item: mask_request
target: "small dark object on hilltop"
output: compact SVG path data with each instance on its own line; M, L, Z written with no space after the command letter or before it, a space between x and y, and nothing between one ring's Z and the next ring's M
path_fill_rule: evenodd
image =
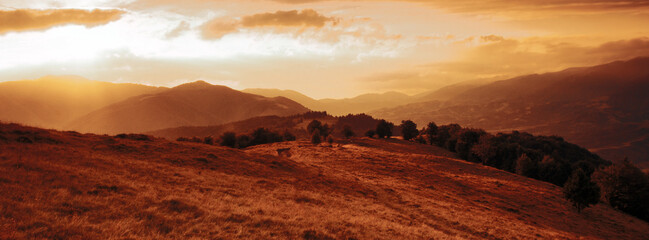
M123 139L127 139L139 141L151 141L153 140L150 136L142 134L127 134L123 133L115 136L115 137Z

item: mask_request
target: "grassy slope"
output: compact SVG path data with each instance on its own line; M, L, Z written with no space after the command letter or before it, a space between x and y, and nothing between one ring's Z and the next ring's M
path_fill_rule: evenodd
M162 139L139 141L102 136L48 131L0 124L0 239L68 238L75 239L154 239L168 238L187 239L228 239L237 238L254 239L317 238L396 239L462 239L535 238L648 239L649 224L615 211L601 204L577 214L561 196L558 187L479 165L453 159L451 154L437 148L394 140L357 139L328 146L314 146L305 142L294 142L257 146L243 151L200 144L170 142ZM276 148L291 148L289 157L276 157ZM25 136L35 143L20 143L15 140Z

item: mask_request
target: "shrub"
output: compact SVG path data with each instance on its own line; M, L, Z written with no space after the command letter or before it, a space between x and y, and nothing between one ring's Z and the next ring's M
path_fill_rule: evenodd
M343 128L342 133L344 137L348 139L354 136L355 134L349 125L345 125Z
M239 135L236 139L236 143L235 147L240 148L245 148L249 146L251 146L251 140L250 136L243 134L244 135Z
M311 141L313 144L317 144L316 145L321 143L322 139L321 138L320 132L318 131L314 131L312 134Z
M287 130L286 130L283 135L283 140L286 141L294 141L296 140L296 136L292 134L292 133Z
M329 144L333 144L334 140L333 136L332 135L328 135L326 139L326 140Z
M394 126L394 124L386 121L387 120L380 120L376 128L376 134L377 134L379 138L390 138L392 135L392 130Z
M373 138L376 133L374 130L368 130L365 134L365 136L370 137L368 138Z
M604 200L609 203L612 207L645 220L649 220L649 177L627 160L626 158L623 162L606 167L593 173L593 178L601 188Z
M220 143L218 143L222 146L233 147L231 148L237 147L237 137L235 133L233 132L224 132L220 137Z
M581 169L577 169L572 175L569 180L565 183L563 191L565 198L570 201L577 210L579 212L584 208L598 203L600 196L600 190L598 186L594 183L591 180Z
M154 140L150 136L143 134L127 134L121 133L123 134L118 134L114 137L125 139L127 139L139 141L150 141Z
M418 143L423 144L427 144L426 138L425 138L421 135L420 135L416 137L415 140Z
M265 128L259 128L254 131L253 132L251 136L252 138L250 145L256 145L283 141L283 137L278 134L279 133L273 132Z
M212 138L214 137L208 136L204 138L203 142L204 144L213 145L214 143L214 139Z
M415 138L419 133L416 123L410 120L404 120L406 121L402 121L401 126L400 124L402 135L404 140L409 140Z

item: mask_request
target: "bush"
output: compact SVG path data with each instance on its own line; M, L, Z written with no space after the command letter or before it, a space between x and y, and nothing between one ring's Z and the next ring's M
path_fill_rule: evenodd
M601 188L604 200L613 207L629 214L645 220L649 220L649 177L626 159L621 163L612 165L597 171L593 174L593 178Z
M348 139L354 136L355 134L349 125L345 125L343 128L342 133L344 137Z
M409 120L405 120L404 122L403 120L400 126L402 134L404 140L410 140L416 137L419 133L417 126L413 121Z
M253 145L257 145L269 143L279 142L283 141L283 137L278 134L279 133L273 132L265 128L257 128L251 135L252 139L250 144Z
M312 134L311 141L312 143L318 145L316 144L320 144L322 141L321 136L319 131L314 131Z
M245 148L249 146L251 146L251 140L250 136L243 134L244 135L239 135L236 139L236 143L235 147L240 148Z
M365 136L370 137L368 138L373 138L376 133L374 130L368 130L365 134Z
M204 144L213 145L214 143L214 139L212 138L214 137L208 136L204 138L203 142Z
M572 175L570 179L565 183L563 191L565 198L570 201L577 210L579 212L584 208L598 203L600 196L600 190L598 186L594 183L591 180L581 169L577 169Z
M220 145L234 148L237 147L237 137L235 133L233 132L225 132L221 135L220 140Z
M153 139L152 137L147 135L141 134L127 134L121 133L123 134L118 134L114 137L125 139L127 139L139 141L152 141Z
M392 130L394 126L394 124L386 121L387 120L380 120L376 128L376 134L377 134L379 138L390 138L392 135Z
M283 140L286 141L294 141L296 140L296 136L292 134L292 133L287 130L286 130L283 135Z

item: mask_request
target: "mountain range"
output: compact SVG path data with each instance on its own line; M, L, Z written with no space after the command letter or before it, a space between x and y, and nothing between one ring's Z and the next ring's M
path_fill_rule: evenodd
M38 79L6 82L0 83L0 120L6 122L14 122L47 128L70 130L83 132L115 134L125 132L135 133L173 127L211 125L242 120L254 117L271 115L284 116L306 112L308 109L293 101L283 97L269 98L237 91L224 86L215 86L202 81L185 84L172 88L156 87L134 84L122 84L94 81L74 76L49 76Z
M171 88L155 87L132 84L118 84L92 81L77 77L61 77L49 76L38 80L4 82L0 84L0 121L22 123L41 127L98 133L153 132L159 130L162 136L184 136L197 129L184 133L178 129L211 126L219 129L239 130L233 126L243 126L246 119L265 116L290 116L311 110L326 111L335 117L351 113L367 113L376 118L382 118L397 123L410 118L422 127L429 122L440 124L456 123L469 127L482 128L491 132L525 131L536 134L557 135L583 146L609 160L616 161L627 157L645 169L649 167L649 58L645 57L588 67L572 68L557 72L527 75L490 83L467 83L454 85L412 96L396 92L377 94L367 94L345 99L314 99L293 90L263 89L248 89L240 91L199 81Z

